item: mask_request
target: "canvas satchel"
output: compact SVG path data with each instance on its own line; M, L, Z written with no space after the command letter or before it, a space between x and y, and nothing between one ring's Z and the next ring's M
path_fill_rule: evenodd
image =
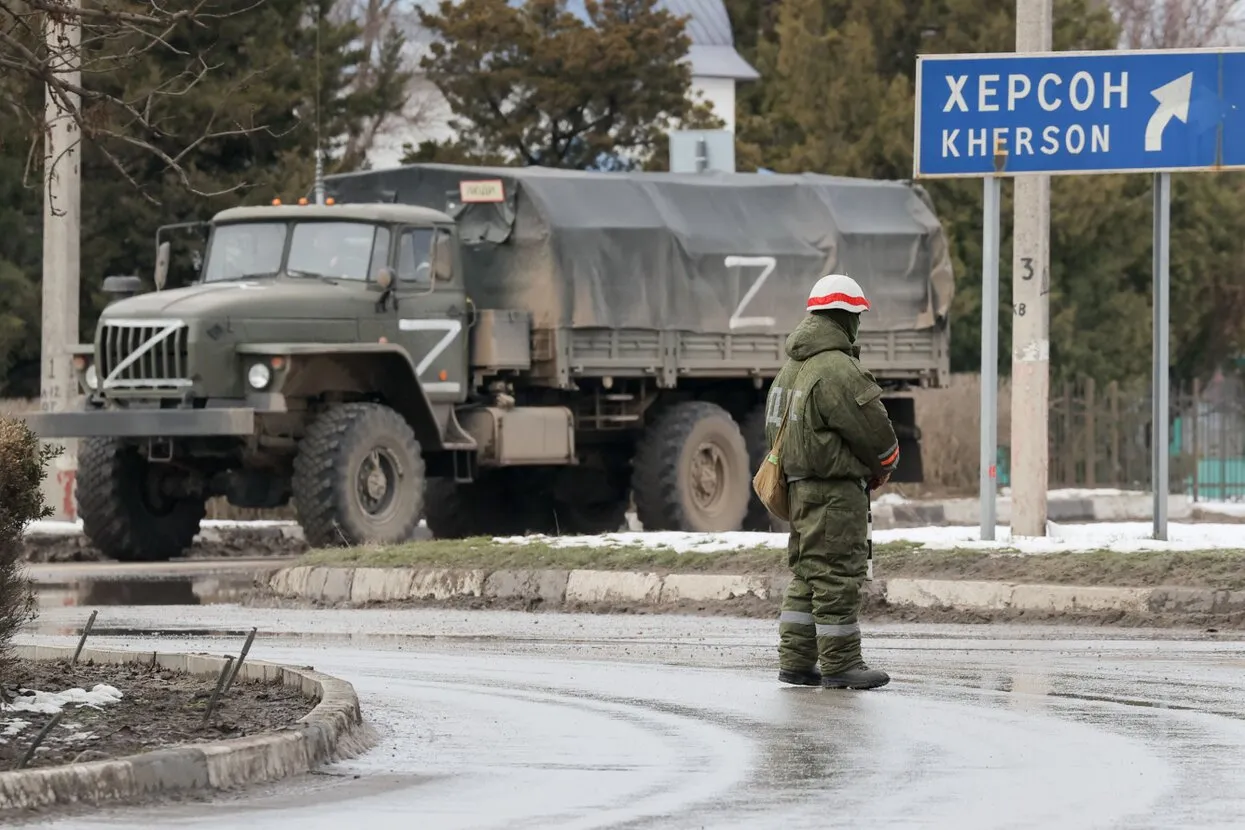
M786 477L781 460L783 443L792 399L794 395L789 394L788 399L773 446L767 453L753 478L753 489L762 503L771 514L782 521L790 521L790 509ZM795 377L798 381L799 371Z

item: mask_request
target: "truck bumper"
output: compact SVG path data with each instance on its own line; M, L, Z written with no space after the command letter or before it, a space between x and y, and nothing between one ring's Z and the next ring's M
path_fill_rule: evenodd
M27 426L41 438L116 437L157 438L199 436L244 436L254 434L255 410L247 407L189 410L109 410L47 413L39 413L23 416Z

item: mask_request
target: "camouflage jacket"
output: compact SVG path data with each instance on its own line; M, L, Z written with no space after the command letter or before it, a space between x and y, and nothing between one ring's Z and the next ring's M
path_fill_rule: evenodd
M859 362L859 350L841 326L821 315L811 314L786 339L787 362L771 386L766 407L766 439L772 448L786 408L790 407L782 452L782 462L789 481L804 478L866 480L896 470L900 454L895 432L881 400L882 391L872 375Z

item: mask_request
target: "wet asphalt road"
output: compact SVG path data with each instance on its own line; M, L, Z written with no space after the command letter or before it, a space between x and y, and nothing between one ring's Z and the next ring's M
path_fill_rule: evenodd
M730 618L537 614L427 610L314 611L197 606L102 608L92 641L101 646L235 652L250 625L261 629L251 656L315 667L352 681L381 740L374 751L316 774L217 802L109 811L45 822L39 826L75 829L240 827L278 830L446 828L1027 828L1229 828L1245 824L1245 643L1196 634L1104 632L1052 628L867 626L867 656L894 675L892 686L874 693L785 688L774 681L774 625ZM68 644L88 610L47 603L30 641Z

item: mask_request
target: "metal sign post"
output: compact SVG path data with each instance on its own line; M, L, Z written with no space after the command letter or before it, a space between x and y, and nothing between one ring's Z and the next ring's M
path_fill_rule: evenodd
M919 56L917 63L914 179L1043 175L1084 175L1135 172L1155 173L1153 445L1154 537L1167 538L1168 422L1170 173L1245 169L1245 48ZM1027 473L1045 478L1048 450L1045 439L1017 433L1012 440L1014 458L1022 441ZM1049 346L1043 342L1016 345L1037 350L1031 355L1013 354L1013 365L1028 358L1044 364ZM993 480L982 473L982 507L989 498L993 509ZM994 420L986 416L983 399L982 450L986 450ZM1018 406L1045 411L1045 400L1014 400L1013 411ZM1046 481L1013 482L1013 490L1040 487L1044 503ZM1033 310L1018 300L1011 311L1020 319ZM985 365L987 345L983 331L983 388L992 376ZM1036 287L1044 298L1050 287L1035 277ZM1027 280L1026 263L1021 257L1019 279Z
M1152 437L1153 537L1158 540L1167 540L1168 497L1169 485L1169 325L1170 291L1169 257L1170 237L1170 174L1163 172L1154 175L1153 286L1153 328Z

